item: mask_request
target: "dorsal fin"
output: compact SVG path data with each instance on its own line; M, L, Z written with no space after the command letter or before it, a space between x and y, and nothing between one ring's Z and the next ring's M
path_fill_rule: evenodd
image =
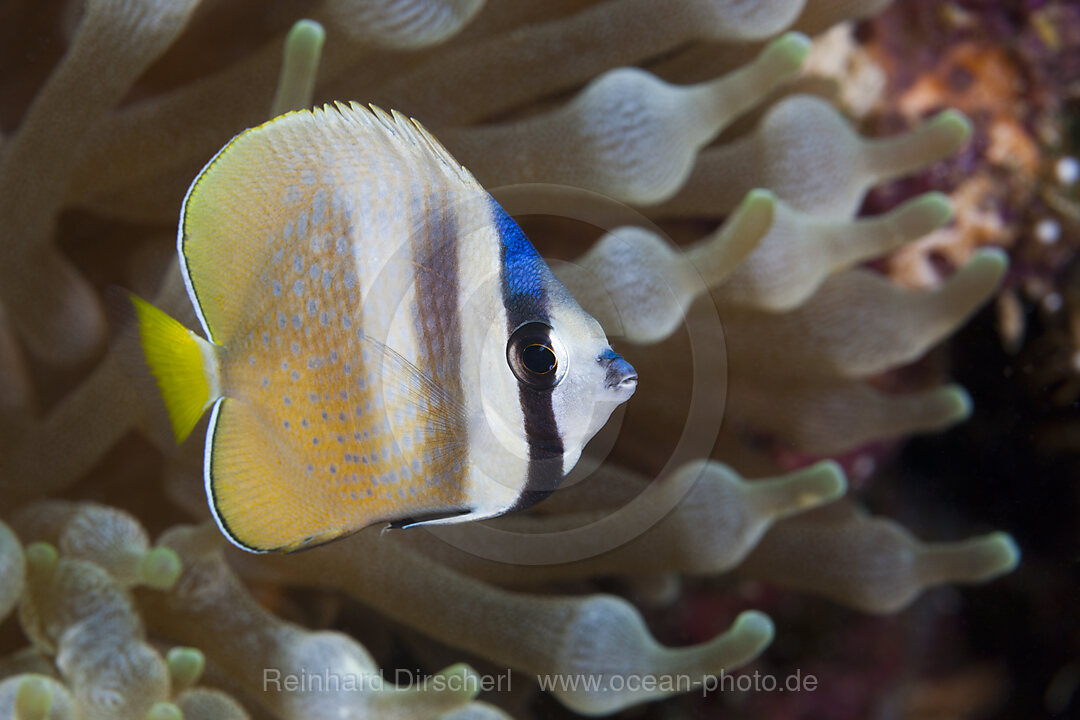
M250 294L268 261L281 260L293 244L355 231L354 223L393 194L401 198L418 191L430 193L449 203L487 194L479 184L421 124L397 112L388 113L376 107L341 103L287 114L237 135L206 165L189 188L182 207L178 241L184 278L208 338L223 345L246 325ZM399 226L384 230L402 232Z
M447 166L447 170L458 175L461 181L469 185L480 186L471 173L462 165L453 156L419 121L392 109L389 113L373 103L365 107L354 102L347 104L337 102L333 106L344 116L360 125L377 121L389 132L400 137L402 141L411 146L421 153L429 153ZM324 111L331 106L325 105Z

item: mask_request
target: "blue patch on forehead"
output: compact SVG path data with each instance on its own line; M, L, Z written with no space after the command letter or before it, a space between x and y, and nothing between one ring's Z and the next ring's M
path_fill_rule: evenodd
M535 313L546 315L547 296L545 283L547 268L542 258L517 224L496 201L492 199L493 218L502 244L500 255L502 270L504 300L512 313L530 314L536 320Z

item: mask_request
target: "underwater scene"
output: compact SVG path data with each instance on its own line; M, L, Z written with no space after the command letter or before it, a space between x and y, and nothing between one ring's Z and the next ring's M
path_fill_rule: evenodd
M1055 0L0 0L0 720L382 719L472 720L591 717L759 720L1080 718L1080 2Z

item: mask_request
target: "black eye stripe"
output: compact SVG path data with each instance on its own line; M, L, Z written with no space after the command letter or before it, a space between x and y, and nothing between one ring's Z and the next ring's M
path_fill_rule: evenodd
M517 500L508 510L519 510L538 502L555 490L562 478L563 455L564 449L552 402L552 393L536 390L519 381L519 400L524 419L524 427L529 449L529 462L526 481ZM547 320L550 316L550 303L544 283L535 281L546 269L533 274L534 281L530 287L521 286L522 268L529 264L522 259L535 254L521 230L499 205L492 199L492 207L500 243L500 260L503 303L507 317L507 329L511 334L523 323L533 320Z
M507 344L507 362L520 382L524 385L536 390L547 390L558 384L562 374L558 372L559 368L559 360L552 337L552 329L544 322L531 322L521 326L513 332Z

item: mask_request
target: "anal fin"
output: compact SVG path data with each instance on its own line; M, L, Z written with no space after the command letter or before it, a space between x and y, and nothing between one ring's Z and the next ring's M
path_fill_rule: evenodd
M216 521L223 533L236 545L251 552L292 551L321 544L360 529L360 525L343 525L339 515L305 482L294 452L260 417L251 405L233 398L224 398L215 405L207 438L206 479L207 496Z

